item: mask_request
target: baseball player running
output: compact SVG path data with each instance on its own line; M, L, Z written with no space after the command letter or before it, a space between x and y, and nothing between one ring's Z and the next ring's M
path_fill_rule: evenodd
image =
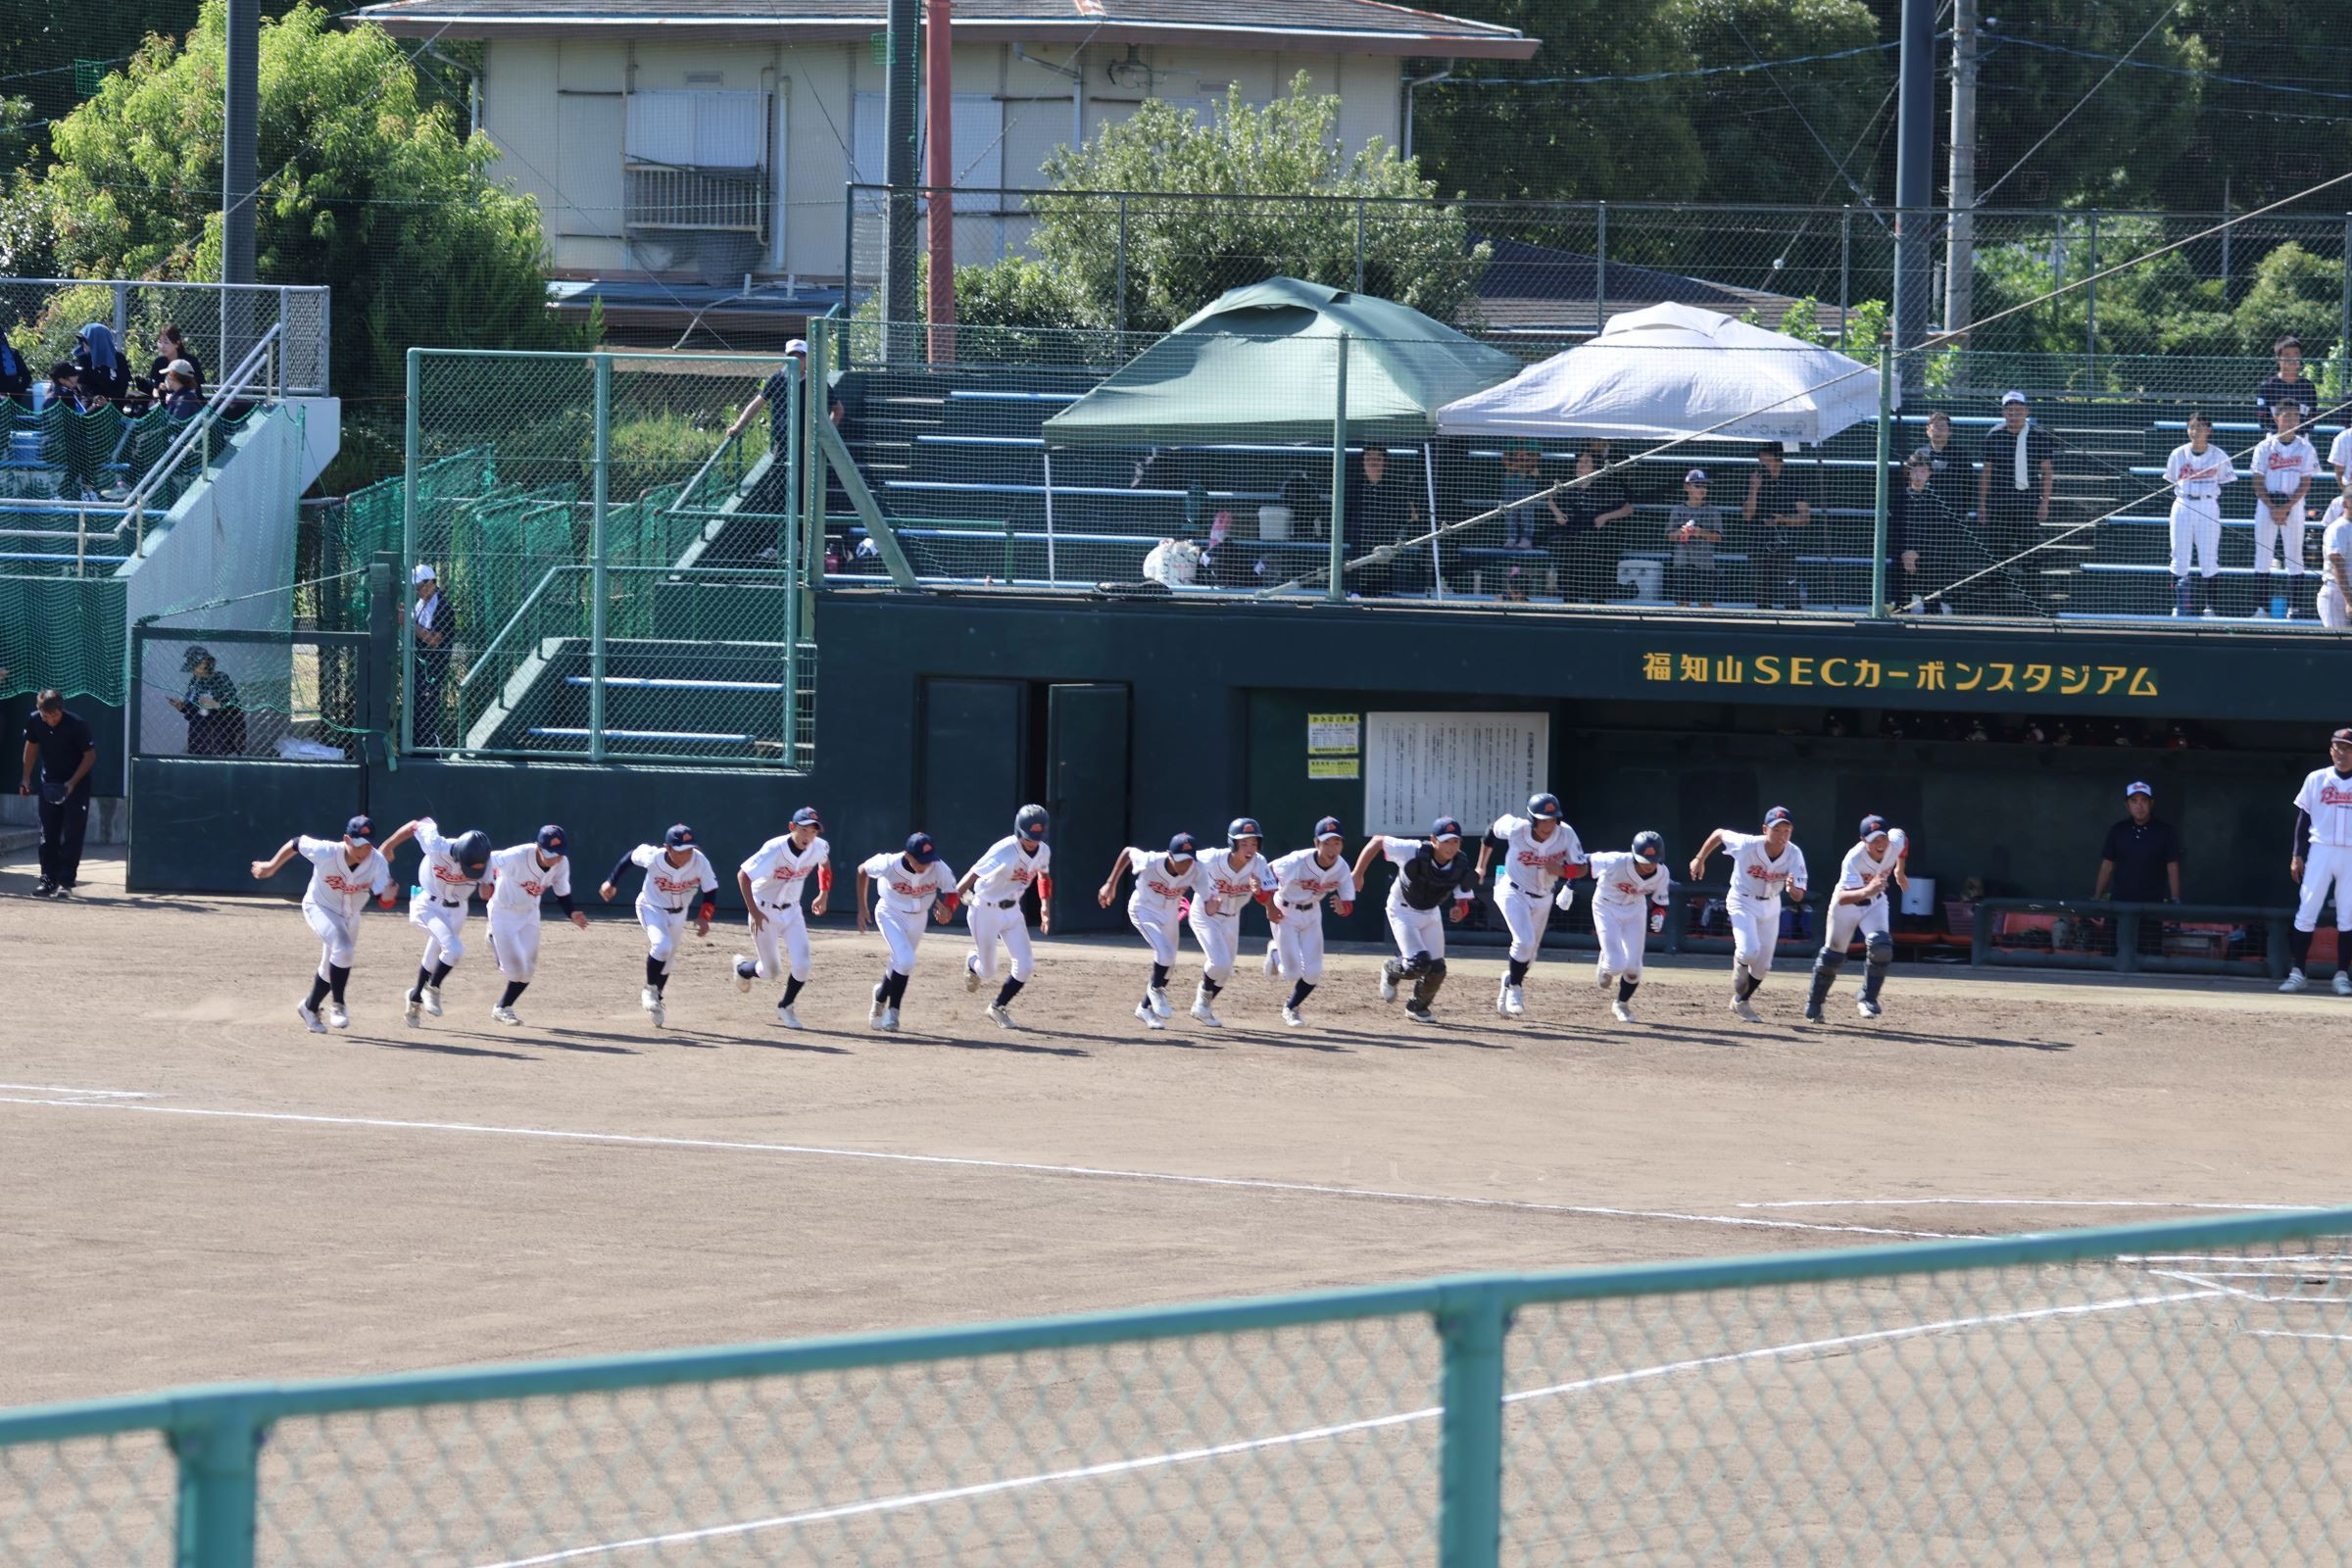
M1400 980L1410 977L1415 987L1404 1010L1413 1022L1435 1023L1431 1004L1446 977L1444 921L1461 922L1469 910L1479 874L1471 858L1461 853L1462 829L1458 819L1446 815L1435 820L1427 841L1383 835L1371 836L1351 870L1361 888L1374 858L1384 858L1398 868L1384 908L1399 956L1384 961L1380 982L1381 1001L1395 1002ZM1438 908L1450 898L1450 906L1442 917Z
M1552 891L1555 882L1566 883L1583 874L1589 860L1575 832L1565 823L1559 800L1548 792L1530 797L1526 816L1496 816L1480 846L1476 875L1484 882L1496 841L1505 849L1494 899L1511 936L1506 973L1496 997L1495 1011L1502 1016L1518 1016L1524 1013L1523 982L1538 953L1553 906ZM1571 906L1572 886L1563 886L1557 906L1564 911Z
M2211 445L2212 426L2202 412L2190 414L2187 422L2188 442L2176 448L2168 460L2164 476L2176 491L2170 514L2171 570L2176 579L2176 616L2214 615L2213 580L2218 573L2221 531L2220 488L2239 476L2228 454ZM2196 578L2191 577L2192 552L2195 558Z
M557 824L541 827L534 840L494 853L490 858L486 898L489 935L494 958L507 983L491 1014L493 1021L513 1026L521 1023L513 1006L534 979L540 944L543 897L551 893L574 927L585 930L588 924L586 913L573 907L566 832Z
M2323 579L2317 602L2320 623L2331 629L2352 628L2352 576L2347 575L2348 565L2352 565L2352 486L2333 500L2323 520Z
M1343 917L1352 913L1356 883L1345 853L1344 838L1338 818L1324 817L1315 824L1312 846L1281 857L1269 867L1277 889L1268 912L1273 925L1266 972L1293 979L1293 989L1281 1011L1285 1026L1299 1027L1304 1021L1299 1009L1321 980L1325 963L1322 906L1327 899Z
M2329 744L2330 765L2309 773L2295 797L2296 816L2289 870L2301 889L2298 906L2288 937L2292 967L2279 990L2291 994L2307 989L2305 968L2321 906L2332 897L2338 931L2337 959L2333 989L2336 996L2352 996L2352 913L2347 913L2347 900L2352 898L2352 727L2334 731Z
M875 854L858 866L857 902L858 935L865 933L868 921L867 887L870 880L877 887L871 914L888 944L889 957L883 979L874 987L868 1024L877 1029L894 1032L900 1028L900 1010L913 970L926 914L946 925L958 903L956 877L925 832L911 833L901 852Z
M1032 976L1035 966L1022 899L1033 886L1038 894L1041 933L1051 935L1051 848L1045 843L1050 817L1042 806L1031 804L1017 809L1013 833L997 841L965 874L956 889L965 900L966 926L973 945L965 959L966 992L976 992L982 982L997 978L999 945L1009 959L1009 969L986 1014L1003 1029L1016 1028L1008 1006Z
M757 959L738 954L733 958L737 989L748 993L754 980L787 974L786 987L775 1010L778 1023L793 1030L803 1027L793 1007L810 972L809 947L802 900L808 877L815 876L819 890L808 912L821 917L826 911L832 880L828 843L821 836L822 822L815 808L805 807L795 811L788 832L769 840L739 867L737 885L747 907Z
M1126 906L1130 922L1151 948L1153 959L1147 991L1134 1015L1150 1029L1161 1030L1173 1010L1164 989L1177 953L1181 903L1186 897L1208 898L1206 877L1192 834L1179 832L1172 837L1164 854L1131 847L1122 850L1097 896L1100 906L1109 908L1124 875L1132 868L1137 882Z
M306 921L321 943L321 956L308 1000L298 1004L298 1015L313 1034L349 1027L345 997L356 946L359 916L372 895L388 909L395 903L389 863L373 845L375 834L371 818L363 814L351 817L341 839L320 839L303 835L285 842L270 859L251 862L250 870L255 880L266 880L298 855L313 864L313 873L300 905ZM323 1023L319 1006L326 1003Z
M1860 820L1857 843L1845 854L1827 915L1825 939L1815 962L1804 1019L1812 1023L1824 1022L1823 1005L1848 956L1849 948L1857 933L1866 941L1866 972L1857 1006L1862 1018L1878 1018L1883 1010L1878 1000L1893 956L1886 890L1889 883L1907 890L1907 835L1875 813Z
M1775 807L1766 811L1762 834L1744 834L1726 829L1713 830L1688 868L1692 881L1703 879L1707 861L1719 848L1734 860L1727 907L1735 932L1734 992L1729 1010L1746 1022L1761 1022L1750 1002L1769 970L1778 936L1783 888L1793 903L1803 903L1807 878L1803 853L1792 843L1793 819L1787 808Z
M1195 895L1186 920L1201 949L1204 964L1190 1015L1209 1028L1223 1027L1213 1008L1214 999L1231 978L1239 954L1241 912L1252 900L1268 905L1272 920L1271 903L1277 884L1262 855L1262 828L1255 818L1244 816L1229 821L1227 847L1200 862L1205 895Z
M1592 856L1590 864L1593 879L1592 919L1600 950L1595 980L1604 989L1614 980L1618 988L1610 1012L1618 1023L1637 1023L1630 1004L1642 976L1647 932L1660 928L1670 890L1670 878L1662 862L1664 848L1661 834L1645 830L1636 835L1628 852L1606 852ZM1573 883L1562 885L1556 898L1560 908L1569 908L1573 894Z
M2306 521L2306 498L2319 466L2318 454L2299 430L2300 410L2293 401L2280 401L2274 409L2278 430L2257 444L2249 466L2257 487L2254 567L2257 603L2254 619L2268 615L2271 596L2269 588L2274 553L2283 546L2283 567L2289 578L2300 578L2304 572L2303 544ZM2295 609L2292 585L2283 618L2293 618Z
M665 985L672 970L678 940L692 912L697 937L706 937L716 906L711 896L719 886L712 867L699 847L692 829L681 822L666 829L661 845L641 844L619 858L600 888L600 896L609 904L616 895L618 883L633 864L645 872L633 908L649 942L645 983L639 1001L657 1028L665 1025Z
M452 839L442 835L434 818L428 815L405 823L386 839L379 852L389 858L402 843L414 838L422 858L409 910L409 921L426 933L416 985L405 994L404 1020L412 1027L420 1027L422 1015L442 1016L440 986L464 956L463 930L488 865L492 847L487 833L472 829Z

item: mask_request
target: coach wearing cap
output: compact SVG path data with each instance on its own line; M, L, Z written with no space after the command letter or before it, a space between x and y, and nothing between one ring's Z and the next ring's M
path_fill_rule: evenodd
M410 611L416 646L416 674L412 704L413 743L417 748L439 747L442 705L442 685L451 662L458 621L431 564L420 563L413 570L416 597Z
M2152 789L2145 781L2133 781L2127 787L2128 817L2113 824L2107 833L2093 896L2102 900L2111 894L2119 902L2151 904L2181 901L2180 838L2171 824L2154 816Z
M2003 423L1988 432L1983 445L1979 489L1979 529L1984 542L1998 561L2014 561L2037 543L2040 526L2048 521L2055 477L2056 442L2029 417L2028 400L2023 392L2011 389L2000 399ZM2032 613L2039 609L2033 597L2013 587L2014 610ZM2034 566L2032 562L2021 562L2006 574L2012 586Z

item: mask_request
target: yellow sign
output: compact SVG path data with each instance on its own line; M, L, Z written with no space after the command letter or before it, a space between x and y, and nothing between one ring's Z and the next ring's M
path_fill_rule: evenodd
M1355 780L1361 777L1359 758L1354 756L1341 758L1309 758L1307 777L1311 780Z
M1709 655L1649 651L1642 656L1642 681L1696 686L1872 692L1894 696L1923 693L2154 699L2161 696L2156 668L2151 665L2082 664L1941 659L1874 659L1860 656Z
M1307 718L1307 752L1310 757L1356 754L1359 750L1360 715L1353 713L1308 713Z

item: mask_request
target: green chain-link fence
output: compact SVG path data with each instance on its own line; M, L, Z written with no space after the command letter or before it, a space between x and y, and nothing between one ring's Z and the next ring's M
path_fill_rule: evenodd
M223 623L215 612L168 617L133 630L132 752L145 757L266 758L290 761L349 761L362 760L367 737L383 733L370 719L378 687L390 678L365 631L259 630Z
M1905 1561L1985 1563L2119 1560L2299 1564L2339 1554L2352 1464L2341 1416L2352 1388L2352 1210L1541 1276L1500 1276L985 1327L303 1386L237 1388L0 1415L0 1553L25 1565L457 1564L494 1568L613 1561L889 1563L1427 1563Z

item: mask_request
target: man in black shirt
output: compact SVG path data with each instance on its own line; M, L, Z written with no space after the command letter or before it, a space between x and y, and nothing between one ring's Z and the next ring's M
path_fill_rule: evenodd
M789 511L790 388L796 381L806 387L808 344L803 338L789 340L783 365L764 378L754 398L746 405L724 434L731 441L745 429L764 407L769 418L769 468L745 502L742 510L755 514L782 515Z
M1407 480L1388 473L1387 451L1378 445L1366 444L1357 472L1351 476L1346 500L1347 522L1344 543L1348 559L1354 560L1382 546L1396 545L1420 533L1418 508ZM1348 573L1346 588L1368 597L1428 589L1432 579L1427 544L1403 552L1387 563Z
M2041 526L2047 522L2055 478L2055 441L2030 419L2027 397L2019 390L2004 392L2001 402L2003 424L1992 429L1984 440L1978 489L1979 535L1997 561L2005 563L1991 580L2001 585L2009 613L2038 614L2038 598L2028 589L2037 563L2025 555L2038 542Z
M38 794L42 838L39 853L40 875L35 896L68 896L77 884L90 803L89 779L96 754L91 728L82 718L66 710L61 693L53 689L42 692L24 729L20 796Z
M1561 598L1568 603L1604 603L1611 599L1623 529L1613 527L1631 517L1634 508L1629 494L1615 476L1607 472L1612 456L1608 442L1592 438L1585 443L1576 462L1575 479L1549 502L1549 519L1539 519L1539 533L1554 557Z
M2319 412L2319 396L2316 386L2303 372L2302 346L2296 336L2282 336L2273 347L2278 369L2260 384L2255 395L2259 422L2267 427L2275 423L2275 411L2281 403L2291 403L2298 408L2298 425L2308 425Z
M2180 899L2180 843L2173 826L2152 816L2152 790L2146 782L2134 781L2127 787L2128 817L2111 825L2105 841L2093 898L2105 898L2110 894L2123 903L2178 903Z
M1801 595L1793 577L1794 530L1811 522L1811 509L1795 478L1787 472L1784 447L1769 442L1759 452L1759 466L1751 481L1742 518L1756 530L1755 597L1759 608L1801 608Z

